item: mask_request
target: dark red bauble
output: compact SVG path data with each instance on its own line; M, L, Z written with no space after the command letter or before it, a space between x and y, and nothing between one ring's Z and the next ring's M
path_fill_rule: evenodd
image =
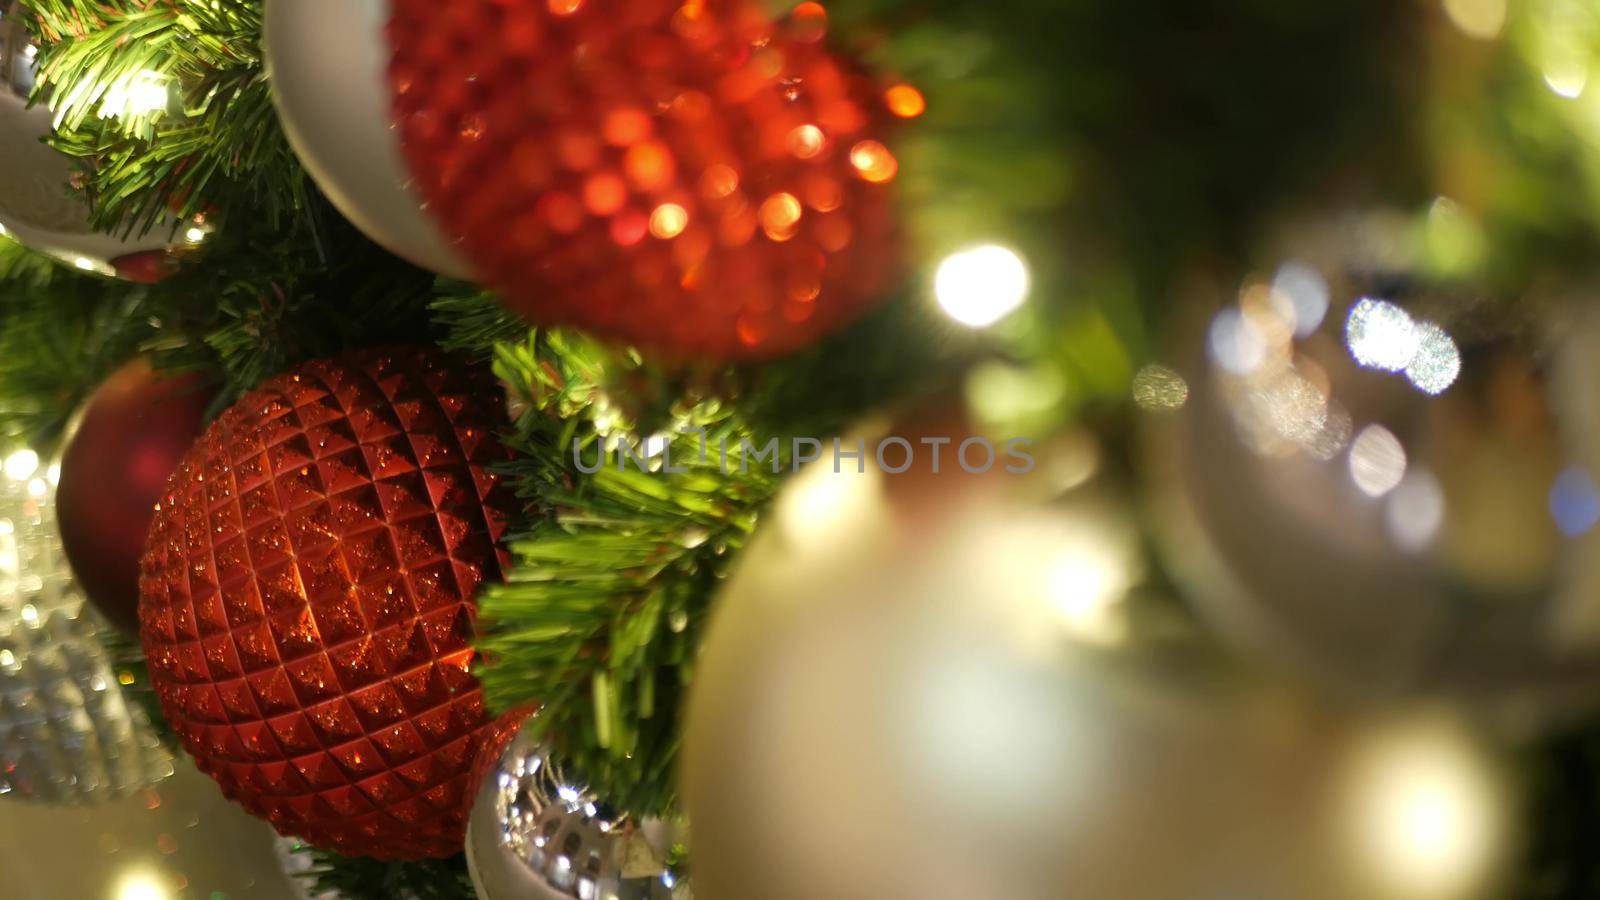
M474 787L468 783L475 756L492 734L480 687L472 674L476 590L484 580L501 577L502 489L484 466L506 457L494 434L505 425L502 394L489 374L428 350L406 349L311 363L268 382L224 413L186 455L155 518L144 559L140 616L151 679L167 717L195 761L234 799L281 831L342 854L392 859L443 857L460 852Z
M797 350L843 326L882 296L898 269L899 244L889 185L899 167L878 128L889 117L871 82L824 47L825 15L817 3L804 3L792 19L779 24L746 0L488 0L393 0L391 80L403 151L430 210L482 278L514 309L536 324L570 324L669 356L729 360L766 358Z
M132 634L138 630L139 567L154 510L168 480L201 431L214 391L204 378L192 375L169 377L155 371L148 361L140 357L122 367L105 381L90 398L62 457L56 509L64 548L76 578L88 598L106 617Z

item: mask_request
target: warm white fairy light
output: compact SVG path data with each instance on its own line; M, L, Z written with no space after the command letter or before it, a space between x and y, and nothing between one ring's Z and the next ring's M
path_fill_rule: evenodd
M101 101L99 114L101 118L110 118L143 115L167 109L169 95L167 77L161 73L151 70L144 70L114 82L106 91Z
M37 471L40 461L37 453L28 449L23 449L14 452L5 459L3 465L4 474L12 480L20 482L28 479Z
M1026 299L1030 285L1030 277L1025 263L1014 251L997 245L985 245L952 254L939 265L935 281L935 293L941 308L955 320L970 327L983 328L994 324L1020 307Z
M96 269L96 265L94 261L86 257L80 257L74 258L74 264L77 269L88 271L92 271Z
M187 242L196 244L204 241L207 236L207 232L203 229L198 227L190 227L185 233L185 238Z

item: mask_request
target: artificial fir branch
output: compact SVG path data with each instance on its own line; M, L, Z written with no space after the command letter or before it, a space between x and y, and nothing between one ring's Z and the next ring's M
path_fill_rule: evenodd
M97 227L143 231L156 227L164 215L182 219L202 212L226 216L236 210L279 223L305 202L305 177L277 122L261 60L262 4L257 0L121 0L87 3L78 0L22 0L21 8L33 12L43 47L35 98L49 104L58 122L52 145L83 162ZM142 85L170 91L166 109L127 109L126 92Z

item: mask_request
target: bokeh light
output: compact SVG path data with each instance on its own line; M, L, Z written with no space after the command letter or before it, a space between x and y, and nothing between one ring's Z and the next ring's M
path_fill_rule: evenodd
M1420 340L1416 324L1408 313L1394 304L1374 298L1361 298L1352 308L1346 321L1346 343L1354 359L1364 367L1391 372L1403 371L1416 355Z
M1030 278L1027 268L1020 256L1010 249L996 245L985 245L953 254L940 264L935 279L935 292L939 305L952 318L968 327L983 328L994 324L1020 307L1029 293Z
M1382 425L1370 425L1359 433L1350 446L1349 468L1352 479L1362 492L1374 498L1385 496L1400 484L1406 473L1407 457L1404 448L1396 436Z

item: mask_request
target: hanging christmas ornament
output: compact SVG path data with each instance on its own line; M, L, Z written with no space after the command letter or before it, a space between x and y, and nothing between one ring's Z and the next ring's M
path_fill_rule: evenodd
M139 565L156 504L164 492L167 481L204 427L204 416L215 391L199 376L168 377L156 372L147 359L139 358L118 369L91 397L77 421L62 457L57 507L63 546L78 580L91 603L116 624L133 633L138 633Z
M666 862L676 836L672 827L660 822L639 823L610 809L585 787L571 779L528 728L514 733L503 753L493 757L471 815L467 835L467 862L479 900L564 900L568 898L613 898L617 900L692 900L692 890Z
M1600 400L1591 387L1600 379L1600 324L1579 305L1525 298L1507 305L1461 287L1427 285L1406 248L1414 226L1396 218L1360 216L1338 222L1264 278L1253 280L1208 324L1203 361L1187 367L1188 398L1181 411L1150 416L1162 503L1157 513L1176 572L1210 625L1230 639L1351 691L1436 692L1510 702L1510 713L1547 714L1590 703L1600 680L1600 487Z
M685 4L677 0L630 0L626 3L463 0L442 17L435 2L396 0L390 34L395 51L390 71L404 155L431 210L481 275L514 309L538 324L570 324L671 355L732 359L772 357L798 349L841 327L884 294L896 269L897 245L889 186L899 165L877 132L884 114L871 83L824 47L825 15L817 3L804 3L787 23L777 24L746 0Z
M172 773L171 758L158 740L144 711L128 701L101 640L102 634L72 581L55 532L51 476L31 451L19 451L6 459L0 475L0 795L56 802L92 801L119 796L151 786Z
M427 215L405 169L393 123L386 73L389 50L383 31L389 9L389 0L350 0L335 4L310 0L268 0L264 25L266 63L279 115L292 146L321 189L340 211L378 244L420 266L456 278L469 278L469 269Z
M140 621L152 681L168 718L199 766L221 784L226 794L279 829L321 848L384 859L441 857L459 853L470 803L469 770L490 729L480 688L472 675L475 592L484 579L498 577L501 563L495 543L504 527L496 479L484 466L504 457L494 432L505 425L502 397L491 376L428 350L404 349L307 364L248 395L214 422L181 463L155 515L142 567Z
M83 269L106 275L119 275L119 266L141 276L132 280L148 280L153 270L142 254L156 251L164 256L169 246L170 223L152 230L147 235L125 238L95 231L90 225L88 205L70 188L76 172L70 159L42 142L53 130L51 113L43 103L30 108L27 101L34 84L39 48L32 43L21 17L26 13L13 2L0 1L0 235L7 235L31 248Z
M944 474L910 477L821 463L791 483L723 591L697 665L684 735L683 794L692 828L695 892L702 900L915 897L1114 898L1293 897L1303 900L1439 900L1490 896L1511 858L1513 814L1491 754L1458 723L1405 713L1370 721L1252 679L1165 623L1146 632L1129 591L1139 580L1137 542L1124 505L1094 482L1045 502L1057 460L1039 455L1039 478L1006 476L970 482L946 459Z

